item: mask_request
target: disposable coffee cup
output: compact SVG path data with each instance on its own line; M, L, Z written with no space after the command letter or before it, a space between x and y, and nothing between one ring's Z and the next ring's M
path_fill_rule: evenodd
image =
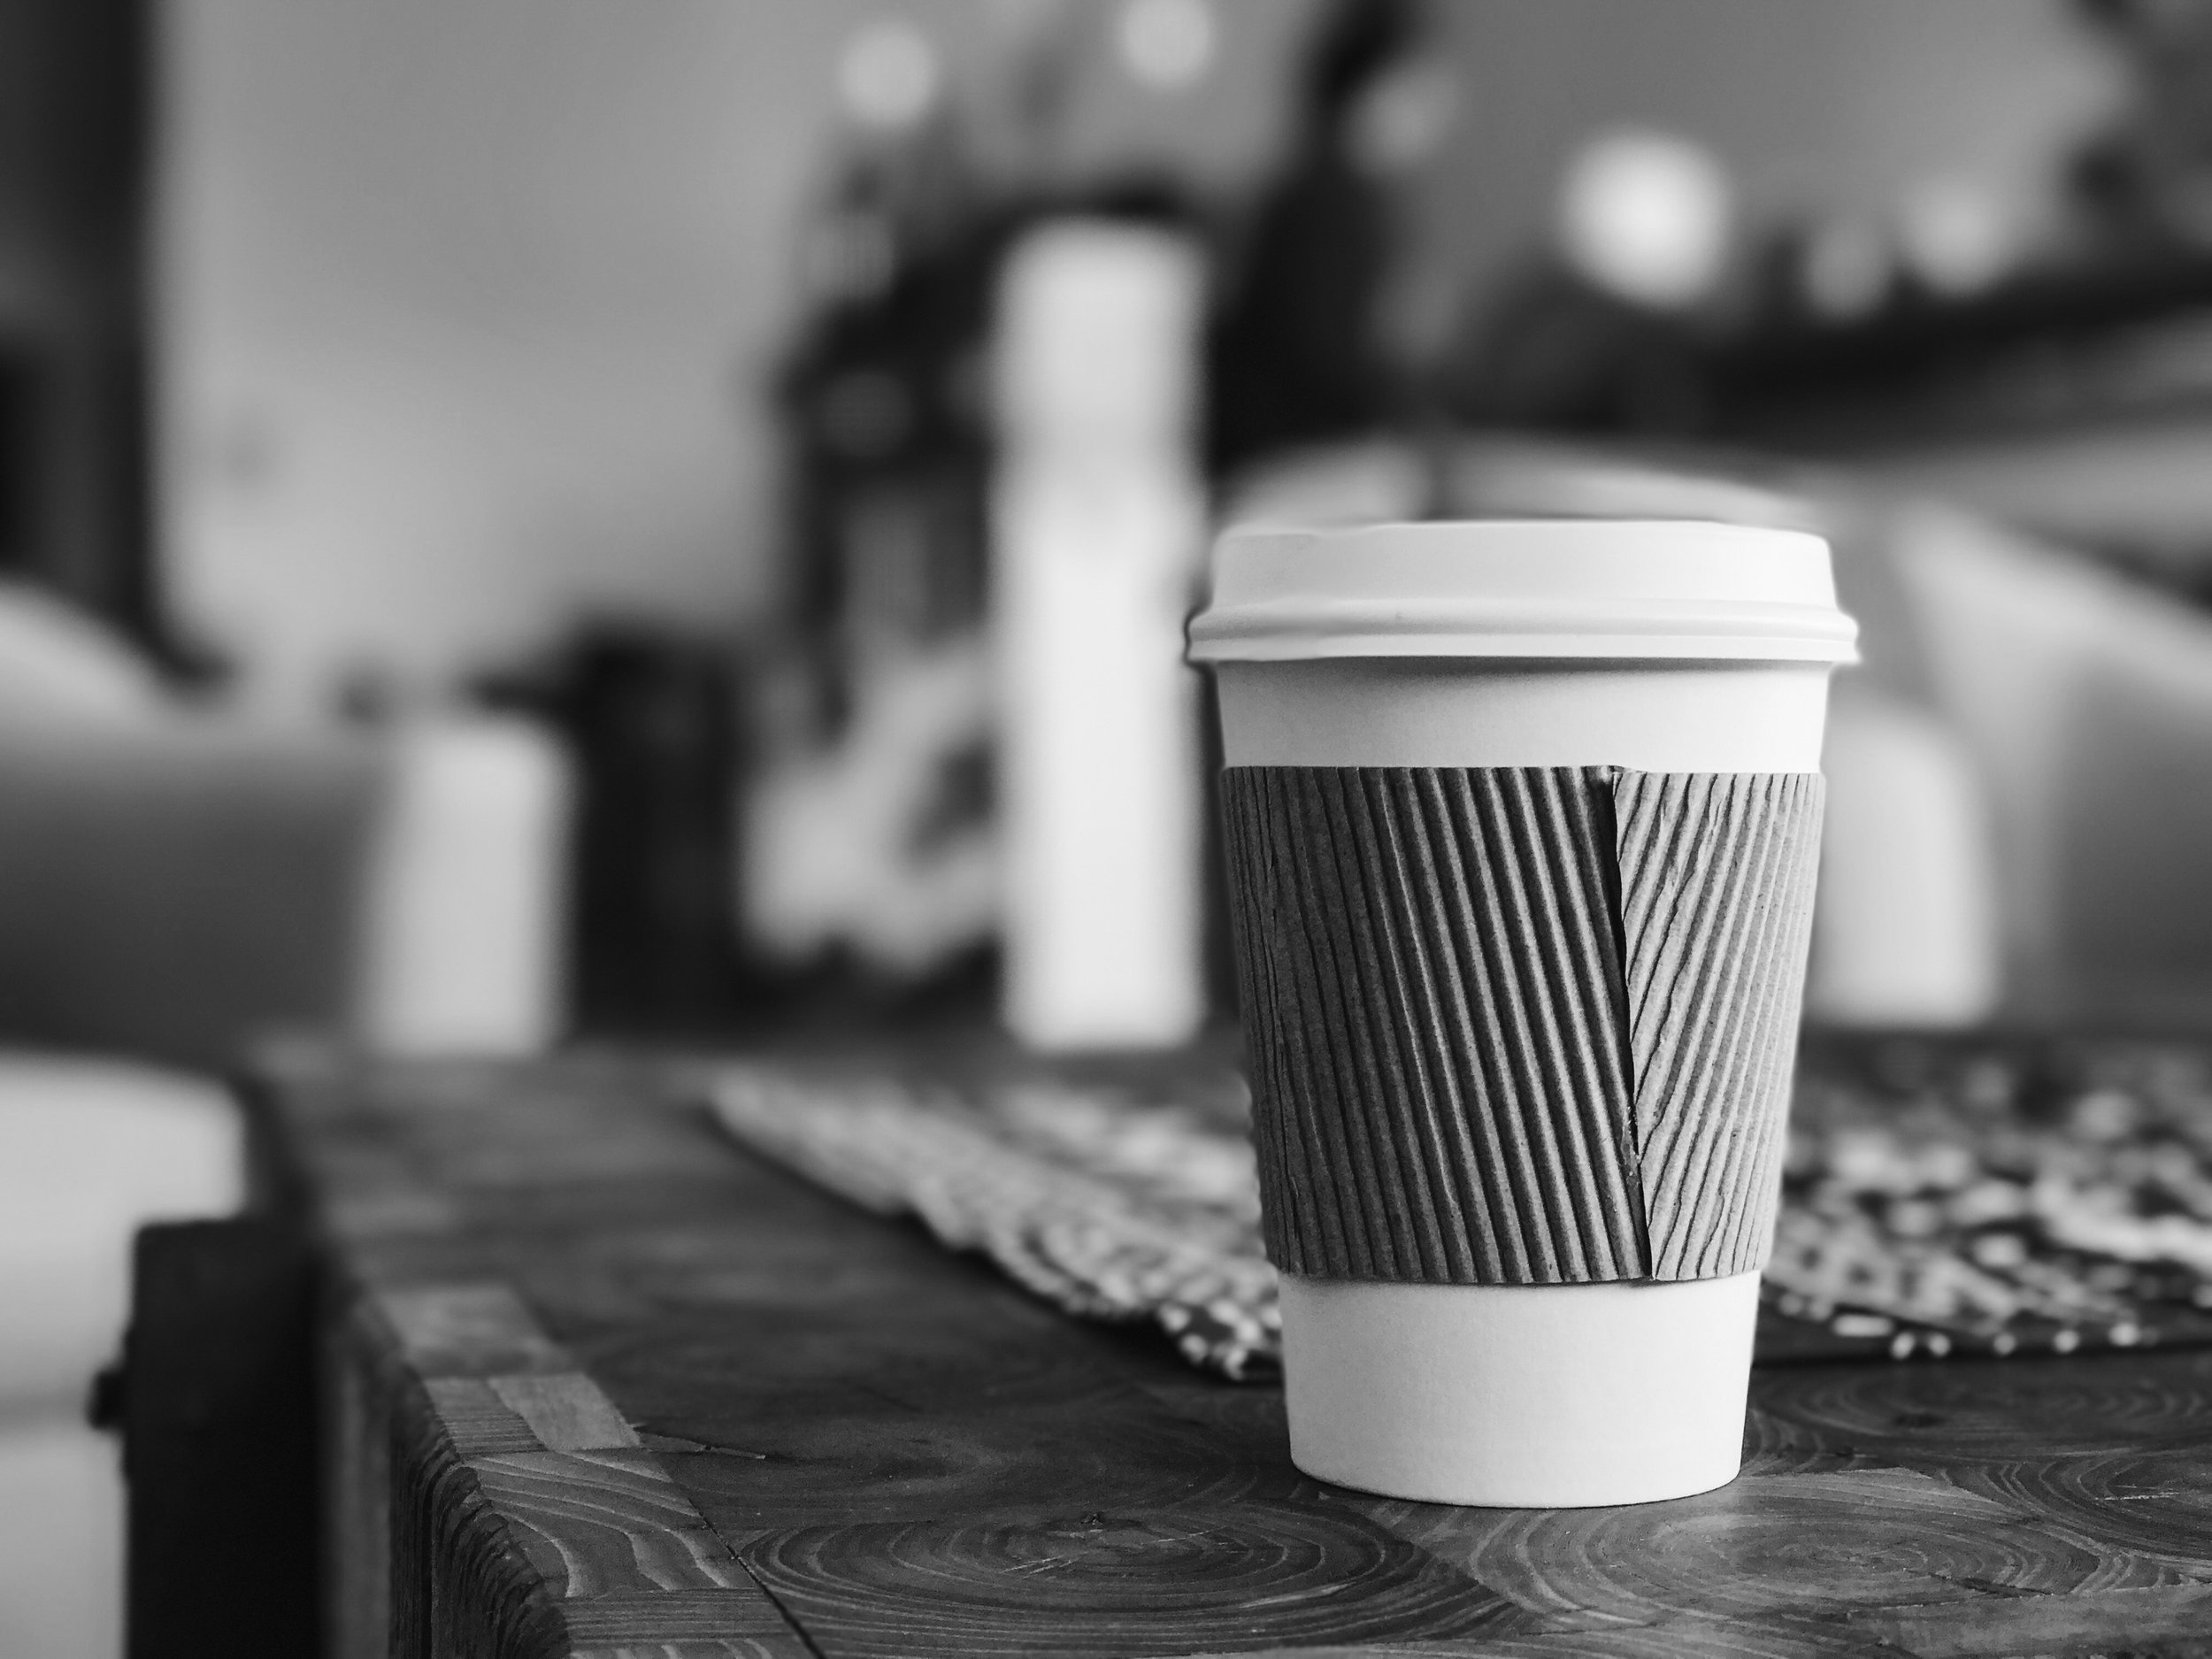
M1724 1485L1738 1473L1761 1266L1770 1251L1817 854L1821 743L1829 673L1855 657L1855 625L1837 608L1826 544L1809 534L1704 523L1565 520L1236 529L1217 544L1212 603L1191 625L1191 657L1216 673L1225 747L1224 811L1268 1245L1281 1274L1291 1455L1317 1478L1400 1498L1494 1506L1586 1507L1677 1498Z

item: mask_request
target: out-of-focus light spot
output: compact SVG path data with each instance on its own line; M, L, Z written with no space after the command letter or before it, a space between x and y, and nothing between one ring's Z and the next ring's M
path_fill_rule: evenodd
M1687 307L1709 296L1724 275L1733 221L1733 192L1724 168L1709 151L1682 138L1652 132L1617 132L1590 140L1571 159L1563 180L1556 213L1560 253L1591 284L1632 303L1663 311Z
M1143 85L1164 92L1185 89L1202 80L1212 66L1217 48L1217 23L1210 0L1126 0L1119 13L1115 36L1119 54L1131 76Z
M909 20L888 17L866 24L849 39L839 58L836 80L840 100L848 115L859 125L887 132L904 131L923 122L935 108L941 88L941 73L937 52L926 35Z
M1890 243L1879 228L1861 219L1836 219L1816 227L1805 241L1798 275L1804 303L1816 315L1832 321L1847 321L1867 316L1878 309L1888 295L1895 275L1895 257Z
M1963 296L1986 288L2004 276L2016 262L2018 241L2012 216L1997 193L1967 180L1945 176L1925 180L1909 192L1899 207L1897 234L1903 257L1914 274L1938 293Z
M1356 167L1371 177L1387 178L1411 171L1436 153L1458 123L1462 94L1461 81L1448 63L1435 59L1409 59L1378 76L1362 93L1347 113L1343 138L1348 157Z

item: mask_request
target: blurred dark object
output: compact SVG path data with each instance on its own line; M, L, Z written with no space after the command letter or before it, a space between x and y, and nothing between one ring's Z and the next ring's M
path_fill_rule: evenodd
M2108 233L2212 250L2212 6L2202 0L2077 0L2077 7L2122 58L2131 91L2118 118L2077 157L2071 183L2085 206Z
M2027 271L1975 298L1954 301L1910 293L1862 322L1827 326L1794 319L1714 342L1697 355L1707 402L1701 426L1709 432L1841 453L1872 441L1932 440L2001 428L2023 430L2115 415L2154 416L2212 394L2212 355L2202 343L2212 311L2212 257L2170 247L2074 260Z
M969 981L989 929L986 913L902 950L872 951L868 911L882 911L884 893L926 879L935 845L984 834L989 817L987 700L983 686L988 443L986 346L994 278L1007 242L1029 209L1019 188L990 188L949 111L930 99L893 124L857 111L830 185L802 234L804 322L772 385L785 440L786 627L763 672L757 745L764 762L736 869L746 944L775 966L767 977L802 1003L932 996L932 982ZM1061 91L1054 49L1029 65L1018 116L1040 133L1056 119Z
M63 593L164 655L167 643L150 547L144 224L153 54L150 8L141 0L18 0L0 8L0 570L33 578Z
M809 237L817 249L817 307L779 375L776 392L790 447L789 496L798 626L831 642L834 686L886 646L926 642L979 622L983 603L984 342L991 280L1012 216L979 200L948 141L933 138L911 155L865 150L852 160Z
M1459 347L1442 377L1442 401L1457 424L1472 428L1517 427L1561 432L1679 435L1701 432L1714 417L1711 330L1701 319L1647 309L1601 291L1561 266L1546 262L1509 283Z
M1202 778L1202 972L1208 1007L1217 1019L1233 1019L1240 1004L1233 945L1233 918L1226 877L1226 848L1221 803L1221 778L1227 763L1221 732L1217 687L1212 674L1201 675L1198 710Z
M38 380L35 357L12 340L0 348L0 568L19 572L31 563L39 507L35 457L37 451Z
M575 1018L587 1030L634 1032L700 1028L727 1021L745 1001L737 935L732 858L738 849L735 807L747 759L741 682L727 644L632 625L603 625L588 629L544 667L494 686L494 701L523 706L550 720L569 743L577 773L579 796L572 864L572 985Z
M1824 321L1777 304L1717 320L1639 311L1555 271L1532 277L1502 297L1470 347L1452 390L1455 411L1471 426L1527 427L1581 434L1723 437L1838 455L1869 445L2063 424L2093 415L2155 415L2212 393L2212 355L2204 343L2212 311L2212 257L2173 248L2036 267L1970 299L1947 299L1903 288L1875 314L1845 322Z
M1851 464L1865 476L1913 494L1952 499L2197 603L2212 598L2212 483L2200 461L2212 413L2212 251L2137 242L2030 268L1973 298L1949 300L1908 293L1865 320L1838 326L1796 321L1710 342L1691 370L1700 419L1686 430L1740 448ZM1609 424L1583 430L1639 431L1617 408Z
M129 1659L194 1659L213 1654L284 1659L323 1650L320 1465L316 1412L316 1283L312 1256L298 1228L280 1219L256 1217L147 1226L137 1237L131 1327L120 1382L103 1391L121 1431L129 1493L127 1649Z
M242 1040L272 1023L345 1023L361 963L373 830L386 784L373 745L324 738L286 739L212 723L176 721L130 728L78 726L41 735L16 732L0 741L0 1026L12 1041L141 1056L214 1070L228 1063Z
M1405 411L1406 395L1374 325L1394 252L1387 192L1375 173L1355 160L1350 120L1363 95L1417 47L1418 16L1408 0L1339 0L1317 32L1302 69L1288 159L1261 202L1234 262L1208 344L1208 462L1217 476L1266 453L1372 430Z
M772 384L785 448L783 612L772 649L757 664L757 770L746 791L740 879L745 946L782 992L806 1002L855 1004L872 1014L972 1001L996 976L998 909L993 659L988 646L989 503L993 463L991 335L1007 251L1031 228L1060 215L1131 220L1204 234L1203 218L1172 185L1148 176L1078 180L1054 168L1078 32L1046 27L1015 74L995 138L933 94L895 110L851 104L832 177L801 236L802 321Z

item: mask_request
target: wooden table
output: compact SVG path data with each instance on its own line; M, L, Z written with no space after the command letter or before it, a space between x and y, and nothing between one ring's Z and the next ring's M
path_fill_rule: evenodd
M1744 1476L1726 1490L1678 1502L1605 1511L1483 1511L1385 1501L1312 1481L1288 1463L1279 1390L1217 1382L1183 1367L1161 1340L1073 1323L909 1227L870 1218L738 1151L685 1098L680 1068L591 1057L504 1070L452 1065L357 1071L295 1055L260 1089L265 1126L317 1227L329 1277L324 1338L336 1652L349 1655L962 1655L1029 1654L1977 1655L2212 1652L2212 1353L1769 1369L1755 1378Z

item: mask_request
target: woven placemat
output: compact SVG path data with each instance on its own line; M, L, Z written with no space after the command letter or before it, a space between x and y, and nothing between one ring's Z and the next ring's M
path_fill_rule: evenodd
M2212 1056L2193 1045L2027 1040L1811 1040L1799 1067L1776 1248L1766 1271L1760 1363L2069 1353L2212 1342ZM1187 1087L1143 1089L1046 1077L965 1087L753 1064L720 1068L710 1089L715 1115L741 1141L876 1213L915 1216L950 1248L979 1251L1032 1291L1079 1317L1157 1325L1193 1363L1237 1380L1275 1376L1280 1363L1275 1279L1261 1246L1255 1160L1233 1112L1233 1079L1194 1072Z

